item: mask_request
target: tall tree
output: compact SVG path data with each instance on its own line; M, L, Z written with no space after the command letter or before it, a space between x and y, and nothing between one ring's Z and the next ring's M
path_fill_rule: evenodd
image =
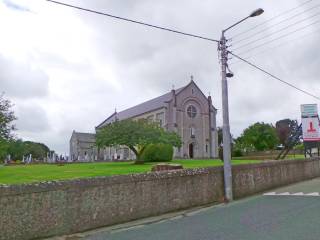
M7 152L9 154L10 154L12 159L17 160L22 160L23 156L27 156L27 155L31 154L34 159L44 159L47 155L47 153L51 150L45 145L46 144L29 141L23 141L20 139L16 140L10 140L9 142L9 146Z
M9 144L8 140L4 139L0 137L0 162L4 159L5 159L8 153Z
M10 145L10 141L12 138L12 132L15 128L13 122L16 118L13 111L11 109L12 105L10 101L4 98L4 93L0 94L0 160L3 160L6 156L8 154L8 150Z
M126 119L128 120L117 121L106 126L97 132L96 139L96 143L98 147L109 147L122 145L123 146L127 146L136 156L136 162L140 164L143 160L141 158L143 152L148 144L155 144L160 143L169 144L176 147L181 147L181 140L179 136L175 133L166 131L162 128L156 123L150 123L146 120L143 119L137 120Z
M13 121L17 119L16 118L13 111L11 109L13 105L12 105L10 101L4 98L4 93L0 94L0 139L9 140L12 136L12 132L15 128Z
M23 141L20 139L16 140L10 140L9 143L8 154L10 154L12 159L15 160L22 160L23 156L27 154L27 150L25 145Z
M286 141L290 138L289 137L293 135L294 133L298 128L298 124L297 120L285 119L283 119L276 122L276 132L280 142L282 144L286 147L288 147L288 142Z
M243 149L243 150L250 151L254 150L259 151L274 149L275 147L279 142L278 137L277 137L275 128L273 125L264 123L265 122L258 122L254 124L245 129L242 134L236 141Z
M44 159L47 155L47 154L50 150L45 144L41 143L34 142L28 141L26 141L24 142L25 154L32 154L33 158L40 159Z

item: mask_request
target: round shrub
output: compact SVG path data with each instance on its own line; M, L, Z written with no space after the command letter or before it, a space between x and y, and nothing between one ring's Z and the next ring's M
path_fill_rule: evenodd
M232 152L232 157L242 157L243 155L242 151L239 149L234 149Z
M167 144L149 144L145 149L142 155L142 160L146 162L164 162L171 161L173 157L173 148L171 145Z

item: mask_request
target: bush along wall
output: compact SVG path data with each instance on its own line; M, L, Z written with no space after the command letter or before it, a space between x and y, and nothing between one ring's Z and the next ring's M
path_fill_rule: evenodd
M167 162L172 160L173 156L173 148L171 145L167 144L151 144L147 146L142 155L142 160L145 162Z

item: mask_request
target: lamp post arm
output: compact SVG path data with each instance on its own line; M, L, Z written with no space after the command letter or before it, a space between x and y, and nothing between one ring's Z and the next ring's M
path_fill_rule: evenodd
M247 17L237 22L224 30L222 31L225 32L228 30L241 23L251 17L249 16L247 16Z

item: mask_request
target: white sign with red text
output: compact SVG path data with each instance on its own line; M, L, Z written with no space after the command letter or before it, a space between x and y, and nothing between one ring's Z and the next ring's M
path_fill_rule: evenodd
M319 123L319 119L318 117L314 117L310 118L310 117L308 118L302 118L302 122L303 140L306 141L320 141Z

